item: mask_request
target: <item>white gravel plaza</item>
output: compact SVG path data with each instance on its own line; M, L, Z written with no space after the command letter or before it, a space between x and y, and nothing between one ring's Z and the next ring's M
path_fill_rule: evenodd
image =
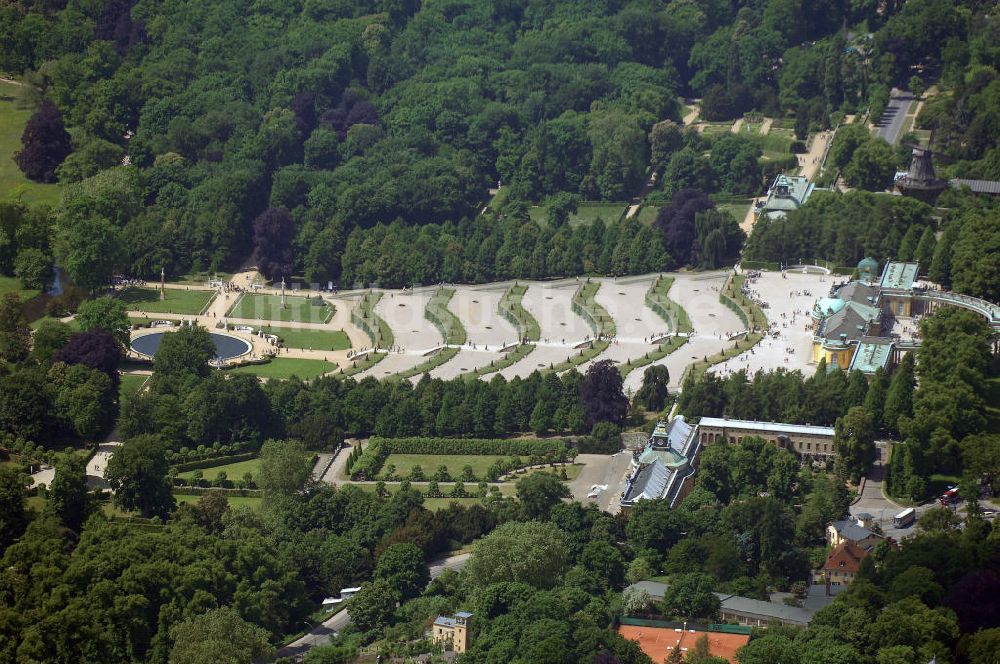
M826 294L836 277L797 270L786 272L761 272L748 287L757 300L768 305L764 310L771 325L771 333L752 350L709 369L724 375L744 368L750 373L780 369L812 371L809 312L816 298ZM719 301L719 292L728 277L728 270L703 273L676 273L668 296L686 310L694 329L688 342L657 363L668 367L671 389L679 388L686 366L732 345L729 338L745 329L737 315ZM583 318L572 311L572 298L584 278L546 282L521 282L528 286L521 303L538 321L542 337L530 355L500 372L507 380L555 365L578 353L578 347L594 334ZM494 283L472 286L449 286L456 291L447 307L463 322L468 340L455 357L431 371L432 377L448 380L502 359L501 346L516 343L516 329L497 312L499 301L511 283ZM616 278L601 278L596 300L615 319L616 337L604 353L578 368L583 373L595 361L606 359L619 363L640 358L655 347L651 339L674 330L645 304L645 296L657 274ZM396 345L385 359L357 377L383 378L413 368L427 359L427 353L443 344L440 333L423 313L437 286L414 290L386 290L375 310L391 327ZM347 321L353 301L343 296L338 305L339 322L360 349L367 338ZM630 372L625 381L626 392L635 392L641 385L644 367Z
M369 376L381 378L410 369L425 361L427 353L442 344L441 334L433 324L423 317L426 306L436 289L435 287L404 291L396 290L387 290L375 307L375 313L386 321L393 333L395 346L385 358L366 371L358 375L358 379Z
M717 353L729 345L728 336L743 330L744 326L737 315L719 301L719 292L725 283L729 272L710 272L712 273L677 274L667 296L687 311L694 330L689 341L669 355L653 364L667 366L670 377L670 388L679 388L685 368L695 361ZM644 368L631 371L626 377L624 387L627 393L633 393L641 387Z
M502 358L503 354L499 352L500 347L517 343L517 330L498 313L499 302L510 285L505 283L480 286L454 286L455 293L448 304L448 309L458 317L467 331L467 342L453 359L429 372L433 378L450 379L489 364Z
M745 369L750 376L760 370L767 372L779 369L799 370L806 374L813 372L816 365L811 362L811 351L813 332L810 328L811 319L809 313L817 297L825 296L836 279L843 281L843 277L795 271L785 271L784 278L779 270L762 272L748 286L753 297L759 302L767 304L763 310L771 326L770 333L753 349L713 367L709 370L724 376Z
M536 345L536 349L525 358L500 372L508 380L516 376L528 376L533 370L546 368L551 364L559 363L578 352L575 347L594 335L585 320L572 311L572 297L583 281L576 279L568 279L555 282L526 282L527 288L522 300L522 305L539 323L541 340Z
M600 279L601 285L595 297L595 301L606 309L614 320L616 328L616 336L606 351L592 360L581 365L578 370L584 373L593 362L606 359L619 363L640 358L648 352L656 348L653 339L671 332L670 325L645 304L645 295L656 279L657 275L645 275L641 277L624 277L616 279Z

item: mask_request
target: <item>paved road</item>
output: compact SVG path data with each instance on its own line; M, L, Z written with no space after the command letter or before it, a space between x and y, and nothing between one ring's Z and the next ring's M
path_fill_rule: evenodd
M620 509L619 499L630 468L632 456L630 452L625 451L612 455L579 454L575 462L585 464L578 477L569 484L573 499L584 504L595 503L600 510L614 514ZM608 486L593 498L589 498L588 494L594 485Z
M300 638L282 648L276 653L275 658L282 657L295 657L299 660L306 651L316 646L329 643L332 637L345 628L351 621L348 611L345 609L334 615ZM467 553L462 553L447 557L431 565L429 569L431 578L435 579L447 570L460 570L471 555Z
M891 145L895 145L900 136L910 103L914 100L914 96L908 92L894 89L890 100L882 114L875 124L878 129L878 136L884 139Z

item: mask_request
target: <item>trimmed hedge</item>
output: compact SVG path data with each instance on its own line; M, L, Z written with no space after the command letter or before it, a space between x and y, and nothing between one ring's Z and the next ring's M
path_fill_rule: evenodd
M456 315L446 307L456 292L452 289L442 288L436 291L425 308L424 317L436 327L441 335L445 344L454 345L463 345L467 338L466 330Z
M468 379L477 379L485 375L500 371L523 359L536 349L536 345L524 343L519 345L508 351L502 359L493 361L488 365L486 365L463 375Z
M460 349L455 347L445 347L434 353L428 359L414 367L392 375L387 378L390 380L401 380L424 374L452 359L458 353Z
M179 485L175 485L171 493L178 495L204 495L209 493L216 492L229 496L259 497L263 495L262 489L246 489L210 487L196 487Z
M183 472L191 470L205 469L253 459L257 456L255 452L249 452L232 455L207 458L196 461L174 464L170 467L179 472Z
M373 348L389 349L394 345L394 339L391 330L386 322L374 312L375 305L379 302L384 294L380 292L368 291L351 311L351 321L366 333L372 344Z
M524 285L515 284L504 293L498 304L498 313L507 320L517 329L520 342L540 340L540 327L537 321L522 305L522 299L528 287Z
M603 306L595 302L595 296L601 285L600 282L592 282L588 281L580 286L572 298L571 309L585 320L596 337L613 337L617 331L614 320Z
M659 317L673 327L672 332L689 333L694 330L686 311L677 303L669 299L667 294L673 283L674 278L661 275L655 281L645 295L645 302Z
M352 480L371 480L377 477L389 454L466 455L489 455L539 457L546 457L553 460L565 459L570 453L563 439L461 439L421 437L387 439L383 438L372 438L362 454L350 464L349 472Z

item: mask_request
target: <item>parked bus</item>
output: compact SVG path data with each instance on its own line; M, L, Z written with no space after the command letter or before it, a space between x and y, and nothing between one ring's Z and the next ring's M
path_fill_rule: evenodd
M896 528L903 528L910 525L915 521L916 517L915 509L911 507L902 511L893 517L893 526Z
M951 487L939 497L939 501L942 505L947 506L951 505L960 501L961 498L957 487Z

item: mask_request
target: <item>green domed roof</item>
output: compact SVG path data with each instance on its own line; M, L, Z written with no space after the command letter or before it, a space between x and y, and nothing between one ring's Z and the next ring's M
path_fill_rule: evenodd
M838 312L843 309L846 303L841 299L829 297L824 297L817 300L814 306L813 311L814 315L822 318Z
M866 274L876 274L879 268L879 262L870 257L865 257L858 263L857 268L858 272L863 275Z

